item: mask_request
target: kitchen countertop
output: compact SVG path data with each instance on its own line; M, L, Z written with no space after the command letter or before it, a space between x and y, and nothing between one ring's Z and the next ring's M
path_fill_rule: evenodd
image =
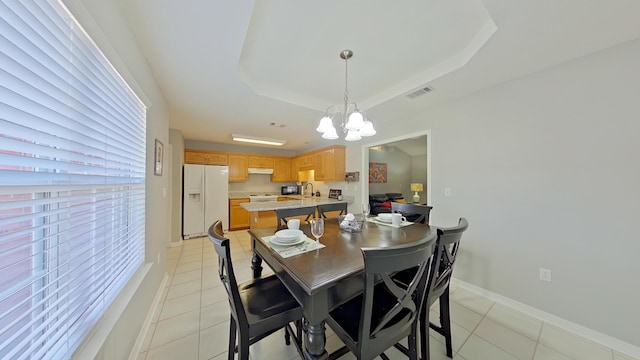
M300 200L273 201L265 202L259 202L239 203L243 208L250 212L274 210L278 209L295 208L314 207L321 204L338 203L348 203L348 200L341 200L331 199L324 197L305 197L298 195L283 195L283 197L296 198Z

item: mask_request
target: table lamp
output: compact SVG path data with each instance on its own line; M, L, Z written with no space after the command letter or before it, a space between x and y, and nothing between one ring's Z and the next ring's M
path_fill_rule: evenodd
M411 183L410 188L410 190L415 192L415 194L413 196L413 202L415 203L419 203L420 201L420 195L417 193L423 191L423 185L420 183Z

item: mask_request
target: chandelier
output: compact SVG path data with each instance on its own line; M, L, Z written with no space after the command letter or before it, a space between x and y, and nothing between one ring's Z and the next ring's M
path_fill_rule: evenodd
M322 138L327 139L337 139L338 135L336 129L333 125L333 119L339 117L341 122L340 126L346 135L345 138L346 141L357 141L366 136L371 136L376 134L373 124L368 120L364 111L358 109L356 103L349 103L348 90L348 61L353 55L352 50L344 50L340 53L340 57L345 61L345 79L344 106L342 109L336 106L329 106L321 120L316 130L322 133Z

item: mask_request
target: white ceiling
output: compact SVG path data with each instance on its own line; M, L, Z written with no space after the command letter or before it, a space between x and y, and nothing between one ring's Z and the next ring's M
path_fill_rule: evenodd
M231 133L286 139L284 149L305 150L342 142L322 140L314 128L328 105L342 106L344 87L344 62L338 55L344 49L352 49L355 55L349 62L349 98L365 110L379 132L371 141L387 138L384 132L397 127L412 128L401 120L425 108L627 41L640 37L640 0L461 0L397 1L373 2L364 0L307 2L293 0L227 1L181 0L121 0L121 5L172 111L169 127L181 130L186 139L232 144ZM413 100L406 98L406 94L424 85L434 87L434 91ZM286 125L282 129L269 123Z

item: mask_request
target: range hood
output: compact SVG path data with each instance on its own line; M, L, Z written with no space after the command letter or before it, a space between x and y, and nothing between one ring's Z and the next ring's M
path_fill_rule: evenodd
M248 168L248 174L273 174L273 169L261 168Z

